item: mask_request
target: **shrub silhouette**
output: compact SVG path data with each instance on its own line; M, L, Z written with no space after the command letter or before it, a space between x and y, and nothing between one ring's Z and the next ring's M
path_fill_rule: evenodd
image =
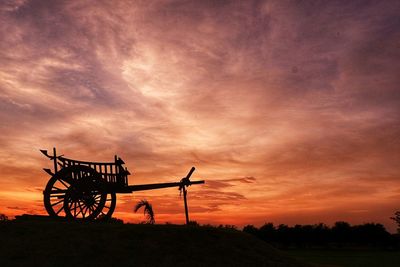
M188 225L196 227L200 226L200 224L196 221L189 221Z

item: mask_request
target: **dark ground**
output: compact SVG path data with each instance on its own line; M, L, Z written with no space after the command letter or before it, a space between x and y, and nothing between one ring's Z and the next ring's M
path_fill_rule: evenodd
M275 249L266 243L248 234L239 231L209 227L196 226L190 227L174 225L143 225L108 223L83 223L44 221L11 221L0 223L0 266L94 266L98 267L105 266L272 266L276 267L297 266L309 266L292 258L285 253Z
M391 267L396 267L400 266L400 251L390 250L359 249L292 249L286 251L288 255L313 264L320 267Z

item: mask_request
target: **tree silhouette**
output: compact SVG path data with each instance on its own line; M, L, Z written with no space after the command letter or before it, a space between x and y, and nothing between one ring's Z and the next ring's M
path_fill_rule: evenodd
M341 221L339 221L335 223L331 230L332 231L333 239L336 242L340 244L343 244L349 242L353 238L352 234L352 229L351 225L347 222Z
M293 246L298 247L334 247L338 248L355 247L400 247L400 238L390 234L381 223L365 223L361 225L350 225L348 222L338 221L331 227L321 223L312 225L299 225L289 226L282 224L276 227L271 223L266 223L258 229L252 225L248 225L243 228L243 231L253 235L269 243L274 246L285 248ZM400 219L400 211L396 213L398 219Z
M394 215L394 217L390 217L390 219L394 220L396 223L398 228L397 230L400 235L400 211L396 211Z
M248 234L258 235L258 230L259 232L258 228L257 228L253 225L248 225L243 228L243 232L250 233Z
M0 214L0 222L8 221L8 217L4 214Z
M154 212L152 206L148 201L144 199L144 200L139 201L136 205L134 209L135 214L141 207L144 207L144 214L147 218L149 224L154 224L155 222L155 217Z

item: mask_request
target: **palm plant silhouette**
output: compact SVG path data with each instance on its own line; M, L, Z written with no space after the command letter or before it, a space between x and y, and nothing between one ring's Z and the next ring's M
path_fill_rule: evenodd
M134 210L135 214L141 207L144 207L144 214L147 218L149 224L154 224L155 222L155 217L154 212L152 206L148 201L144 199L144 200L139 201L135 206Z

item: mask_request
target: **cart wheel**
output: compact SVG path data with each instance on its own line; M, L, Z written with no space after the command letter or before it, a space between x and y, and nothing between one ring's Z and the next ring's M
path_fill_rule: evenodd
M49 215L55 217L65 217L64 204L64 200L66 192L71 185L72 181L73 181L72 174L74 171L71 166L70 168L65 168L61 170L54 175L49 180L43 193L44 195L44 205Z
M107 196L106 201L103 208L97 218L100 220L107 220L111 218L116 206L116 193L114 192L107 194Z
M106 201L106 193L100 193L102 187L99 175L95 170L87 166L71 166L63 169L56 173L49 181L46 186L44 193L44 204L47 211L50 216L58 217L64 217L90 219L94 219L101 211ZM79 210L75 212L70 208L80 209L80 208L84 209L84 216L82 210L79 214L74 216ZM66 204L64 203L73 201L71 208ZM80 199L76 196L81 196L81 199ZM82 202L86 205L82 206ZM75 192L80 192L80 195Z
M100 214L105 206L107 199L107 194L104 189L104 184L99 174L91 168L85 166L81 166L78 170L78 175L79 179L74 180L66 191L63 206L67 218L79 220L93 220Z

